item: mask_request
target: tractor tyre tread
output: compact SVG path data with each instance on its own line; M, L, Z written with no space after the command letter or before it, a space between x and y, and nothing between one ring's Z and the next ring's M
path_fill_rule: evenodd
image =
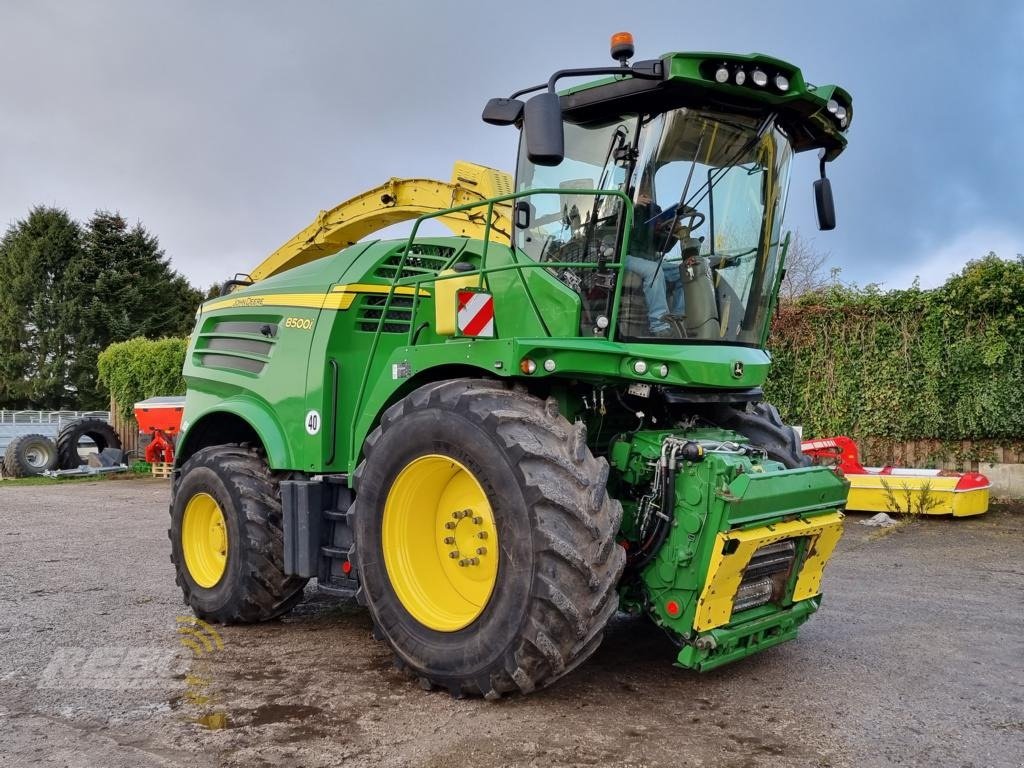
M185 463L175 479L171 507L171 526L168 532L172 545L171 560L176 569L176 582L182 590L184 599L199 618L224 624L261 622L276 618L290 611L302 598L307 579L284 574L282 515L279 480L269 468L262 454L252 447L237 445L219 445L199 450ZM183 509L176 509L179 494L191 473L201 469L211 470L223 484L231 508L222 508L224 515L236 514L239 534L244 536L244 547L230 547L229 554L240 551L243 560L238 571L228 567L225 573L225 597L214 606L204 600L201 589L194 584L188 574L180 544Z
M802 452L800 438L792 427L785 424L774 406L765 402L760 402L749 408L729 406L720 406L716 411L714 419L718 426L738 432L748 438L752 445L764 449L770 459L781 462L788 468L796 468L809 466L813 464L812 460Z
M40 475L43 471L54 470L58 465L58 450L53 440L45 435L35 433L16 436L6 447L3 457L3 469L6 476L14 478L30 477ZM27 460L26 453L33 443L44 444L49 455L45 467L34 467Z
M56 440L59 465L61 469L76 469L85 462L78 450L78 444L83 436L88 436L95 442L98 453L106 448L122 449L122 442L111 424L101 419L95 418L82 418L68 423L59 432Z
M608 495L605 486L610 471L604 458L595 458L587 447L585 425L566 421L554 399L544 400L492 380L457 379L426 385L389 408L367 441L357 476L363 476L366 465L391 430L400 431L405 418L425 408L437 409L464 418L485 431L502 451L513 469L527 509L534 565L526 610L516 624L512 624L507 643L488 668L465 674L432 674L425 664L390 641L392 627L385 625L377 627L410 674L456 696L471 695L493 700L509 692L528 692L548 686L587 659L598 648L606 625L618 607L616 590L625 562L625 551L615 543L623 511L619 502ZM362 580L371 591L370 608L375 622L379 620L373 602L380 599L380 589Z

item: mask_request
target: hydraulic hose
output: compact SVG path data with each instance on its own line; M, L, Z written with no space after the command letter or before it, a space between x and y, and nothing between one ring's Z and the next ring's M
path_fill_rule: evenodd
M696 442L690 441L682 444L676 443L661 459L662 478L661 497L661 504L655 529L648 538L636 551L634 558L627 560L627 567L634 570L642 569L655 557L667 539L672 526L675 514L677 457L681 455L685 461L698 462L704 460L705 452L703 446Z

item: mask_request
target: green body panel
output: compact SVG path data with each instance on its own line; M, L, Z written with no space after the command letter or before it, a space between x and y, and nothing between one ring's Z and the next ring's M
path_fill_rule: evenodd
M622 192L573 189L572 193L622 197L619 245L601 266L616 283L604 334L581 331L581 297L556 278L557 262L538 263L510 246L484 240L416 237L422 217L407 240L363 242L206 303L198 316L183 368L188 390L177 461L217 439L215 426L230 423L255 432L274 470L351 475L361 461L363 443L389 405L428 382L459 377L516 379L540 397L554 396L567 419L586 421L594 454L606 456L612 468L608 491L624 505L621 541L637 547L641 498L651 491L653 467L667 437L713 443L746 441L736 433L688 427L685 418L658 422L673 429L655 429L640 400L652 391L685 394L691 402L725 393L756 393L767 377L771 357L763 347L769 321L759 328L761 347L716 342L636 343L616 340L633 211L633 201ZM832 512L845 503L846 486L825 468L794 469L747 453L712 451L701 461L678 466L672 526L662 546L638 572L626 575L620 590L624 607L647 612L681 642L680 665L705 670L786 640L817 607L819 598L786 600L740 612L727 625L697 634L693 622L718 533ZM621 95L624 78L613 77L566 91L561 99L568 120L575 110L634 110L638 99L664 99L667 109L688 102L751 113L770 107L784 117L795 149L822 148L830 159L840 153L847 140L826 108L828 98L839 98L852 110L848 94L834 86L811 87L795 67L770 57L696 53L664 56L665 78ZM448 337L437 334L435 294L446 274L460 261L481 276L481 288L494 296L495 338ZM707 73L715 62L757 63L788 75L791 87L785 94L714 82ZM525 190L475 206L490 221L490 206L535 194L560 194L560 189ZM682 608L670 617L663 608L669 597ZM537 367L530 375L520 368L528 360ZM237 428L224 441L239 440ZM776 299L780 269L772 285Z
M757 614L728 626L711 630L703 635L713 641L713 647L701 648L694 644L685 644L677 657L677 666L704 672L753 655L781 643L795 638L798 627L808 619L820 606L820 597L800 601L785 609L779 610L770 605L760 612L756 609L748 613Z
M487 256L487 289L495 295L496 338L441 337L433 332L435 309L432 296L419 296L413 315L390 311L396 320L377 333L379 313L368 320L363 302L374 294L360 294L346 310L298 306L300 302L331 295L332 287L349 284L390 286L381 275L407 241L380 241L359 245L231 294L232 304L204 311L191 340L184 370L189 389L183 440L187 445L190 430L208 413L223 411L245 416L234 403L243 394L273 418L275 437L288 447L272 456L273 468L317 472L352 472L359 459L359 448L384 408L406 392L456 366L489 376L518 377L523 358L536 360L538 367L531 380L571 378L597 385L631 380L656 385L729 390L761 386L767 375L771 358L764 350L743 346L642 344L578 337L579 298L542 268L509 269L517 263L513 249L490 243ZM242 344L263 339L258 332L225 334L216 330L221 322L272 324L277 334L268 356L230 350L232 358L267 361L261 372L203 365L199 352L212 340L222 345L228 337ZM462 238L418 238L416 247L439 252L437 271L456 261L479 262L484 242ZM320 413L323 425L316 435L307 434L304 418L311 409ZM289 319L309 321L309 329L285 326ZM638 359L647 363L647 373L637 375L632 367ZM283 295L283 307L259 303ZM554 360L554 372L544 370L545 360ZM735 363L742 363L742 375L735 375Z

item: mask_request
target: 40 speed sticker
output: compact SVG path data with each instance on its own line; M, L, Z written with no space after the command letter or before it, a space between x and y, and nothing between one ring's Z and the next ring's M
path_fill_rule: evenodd
M319 433L321 426L321 416L317 410L310 410L305 417L305 429L309 435L314 436Z

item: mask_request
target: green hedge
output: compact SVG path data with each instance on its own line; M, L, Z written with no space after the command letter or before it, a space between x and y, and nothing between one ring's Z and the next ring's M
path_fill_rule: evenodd
M186 386L181 374L188 340L180 338L168 338L156 340L135 338L127 341L113 344L100 353L98 360L99 379L108 387L121 415L125 418L130 418L136 402L155 396L184 395Z
M858 438L881 437L898 440L1014 440L1024 435L1024 260L1004 261L992 254L967 266L938 289L890 291L835 288L823 294L810 295L781 310L774 323L770 343L774 362L765 393L790 423L802 424L808 436L847 434Z

